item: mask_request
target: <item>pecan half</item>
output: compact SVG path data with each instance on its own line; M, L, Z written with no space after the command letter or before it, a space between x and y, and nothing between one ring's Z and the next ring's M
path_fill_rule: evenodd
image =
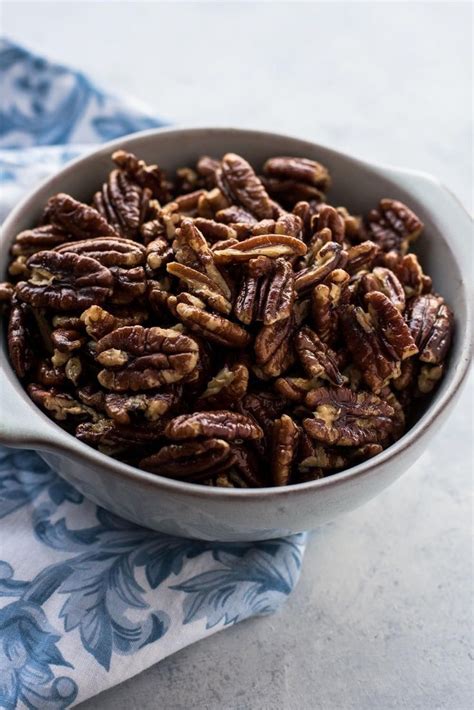
M405 308L405 290L395 274L389 269L382 267L375 267L371 272L363 275L360 282L360 287L363 293L368 293L372 291L378 291L386 295L395 307L402 313Z
M367 229L369 237L374 242L385 252L393 250L404 254L408 248L409 244L419 236L424 226L420 219L405 205L399 201L391 199L381 199L378 210L372 210L367 217Z
M172 262L167 265L167 272L176 277L187 286L189 290L201 298L212 308L223 314L229 314L232 309L232 304L226 296L228 289L227 287L224 294L220 284L214 281L205 274L192 268L176 262Z
M275 421L273 426L272 447L272 475L273 481L276 486L280 486L287 485L290 481L293 462L297 451L299 433L298 428L292 419L285 414Z
M222 209L217 212L215 216L216 220L227 225L231 225L234 223L242 223L247 225L250 231L251 226L257 224L257 219L248 211L238 205L230 205L230 206Z
M59 421L63 421L71 417L75 418L90 419L94 421L98 419L98 414L90 407L79 402L70 395L54 388L47 389L36 384L30 384L27 388L29 394L32 400L39 406L51 417Z
M198 359L198 345L193 339L172 330L155 327L148 328L139 325L121 327L107 334L96 343L96 361L104 367L98 374L98 381L104 388L118 392L146 390L180 381L196 367Z
M8 349L11 362L18 377L23 378L31 368L34 362L34 355L32 347L32 341L31 314L27 305L23 303L14 303L11 309L9 317L7 338L8 342Z
M166 426L165 435L172 440L191 439L203 436L209 438L217 437L230 441L259 439L263 437L263 431L253 418L246 415L228 410L215 410L198 412L180 415L171 420Z
M443 362L447 354L451 342L454 325L454 318L452 312L445 303L442 297L432 294L425 294L410 300L406 315L408 327L419 349L419 359L423 362L433 364L439 364Z
M119 236L112 227L106 220L96 209L76 200L67 194L60 193L49 199L46 210L47 215L53 224L63 229L74 237L81 239L92 237L107 236Z
M160 421L152 423L148 422L144 425L135 424L123 425L115 421L101 417L101 418L94 422L87 422L79 424L76 428L75 435L78 439L107 452L112 451L118 447L118 449L148 445L156 445L157 441L161 441L163 429L163 425Z
M262 321L266 326L290 316L295 298L294 281L294 274L290 263L282 257L272 261L267 257L257 257L249 261L244 273L239 292L235 300L234 313L238 320L247 325L253 322Z
M347 304L350 299L350 293L348 287L350 278L347 272L341 269L335 269L325 278L325 283L319 284L311 291L311 310L312 318L316 331L323 342L332 345L337 338L339 329L339 306Z
M318 377L311 378L295 377L279 377L274 383L274 388L282 397L291 402L302 404L304 403L307 393L313 389L320 387L323 383L322 379Z
M370 270L374 264L380 252L380 247L373 241L368 240L354 246L350 247L347 253L348 254L347 261L344 268L349 274L354 275L361 271Z
M228 442L215 438L210 438L203 441L192 441L184 443L164 446L156 453L140 460L139 465L141 469L169 477L195 481L204 479L231 465L231 449Z
M258 219L263 219L272 218L274 214L274 207L261 181L257 176L248 162L240 156L232 153L227 153L222 160L222 174L226 187L233 199L251 213Z
M220 315L209 313L198 306L180 301L182 295L178 297L176 307L176 315L191 331L225 347L236 348L244 348L250 341L250 336L243 328Z
M316 232L318 232L324 229L331 229L331 241L335 242L339 244L343 244L345 236L345 224L344 220L334 207L325 204L320 207L314 227Z
M129 238L137 238L140 228L145 219L151 194L150 190L144 189L133 180L122 170L113 170L109 175L107 182L103 184L102 189L94 195L93 204L96 209L107 221L113 228L115 232Z
M173 260L174 254L171 246L167 239L164 235L160 235L147 243L146 252L146 263L148 268L153 271L157 271L164 265Z
M270 258L274 258L286 256L300 256L305 254L307 250L306 245L299 239L285 235L269 235L255 236L222 249L216 249L212 252L217 263L236 263L246 261L259 256L266 256Z
M411 253L402 257L397 253L392 251L386 254L384 260L386 265L396 276L402 285L407 299L431 290L431 279L424 274L420 264L416 255Z
M256 336L254 347L258 372L263 378L277 377L283 374L294 363L294 353L293 349L292 338L295 328L295 319L293 314L286 319L277 321L270 325L264 325Z
M305 325L296 335L295 344L296 351L303 366L307 374L311 378L320 377L327 380L336 386L342 386L346 381L340 372L337 365L335 353L323 342L320 339L315 332Z
M394 408L375 395L364 392L356 393L349 389L343 388L320 388L309 393L306 398L306 404L313 412L313 419L303 419L303 427L309 436L328 445L349 446L359 446L365 444L378 443L394 429Z
M105 411L109 417L121 424L131 424L134 416L139 415L144 416L147 421L157 421L173 407L179 400L179 392L166 392L164 393L155 393L151 394L141 393L132 395L128 394L109 393L105 395L104 403L105 407Z
M129 178L143 188L150 190L153 197L163 203L169 202L171 198L170 190L171 185L158 165L147 165L145 161L139 159L132 153L122 150L118 150L112 154L112 159L118 167L126 173Z
M243 363L238 363L230 366L225 365L208 383L205 391L200 395L199 399L196 403L197 408L221 408L231 406L240 400L246 393L248 385L249 375L249 370Z
M328 188L330 184L330 179L328 171L323 165L315 161L303 158L282 156L271 158L264 163L263 171L267 176L293 180L313 185L324 190Z
M20 282L17 286L17 295L23 301L39 307L46 307L61 311L66 311L86 308L94 303L101 303L112 294L114 280L111 271L92 258L68 252L60 253L53 251L42 251L31 256L27 263L32 275L27 282Z
M298 293L303 293L324 281L327 276L335 269L344 269L347 259L347 252L343 249L341 245L335 242L329 241L318 250L309 266L301 270L296 274L295 283L295 288Z
M47 249L51 249L67 241L70 237L66 231L60 227L53 225L47 224L35 228L22 231L16 237L10 253L15 256L28 255Z

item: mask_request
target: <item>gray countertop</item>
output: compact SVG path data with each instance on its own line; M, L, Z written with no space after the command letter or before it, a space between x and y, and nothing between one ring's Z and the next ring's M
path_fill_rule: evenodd
M138 96L175 124L222 124L269 128L321 142L374 161L425 170L441 178L471 210L471 84L472 6L468 3L169 3L3 2L3 28L8 36L62 61L81 67L113 90ZM447 424L411 471L374 501L317 531L308 547L300 583L279 615L242 623L183 650L136 677L80 705L83 710L133 709L281 710L402 710L468 710L472 702L469 599L472 582L471 542L472 380Z

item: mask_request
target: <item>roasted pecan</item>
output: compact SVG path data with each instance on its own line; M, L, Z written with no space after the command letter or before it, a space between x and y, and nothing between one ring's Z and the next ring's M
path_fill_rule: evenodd
M48 202L47 207L47 215L53 224L61 228L74 237L80 239L84 239L92 237L109 236L118 236L114 229L96 209L76 200L67 194L61 193L51 198Z
M340 244L331 241L326 243L317 251L311 263L296 274L295 285L297 293L303 293L321 283L322 283L331 272L336 269L344 269L347 259L347 253Z
M431 365L426 364L421 367L417 380L417 384L418 392L423 396L432 392L438 384L444 373L444 364Z
M241 205L258 219L265 219L274 217L274 207L261 181L256 175L253 169L247 161L241 157L232 153L227 153L222 160L222 174L227 190L235 201Z
M113 451L117 448L140 447L144 445L156 445L161 439L163 429L163 425L161 421L152 423L148 422L144 425L135 424L123 425L115 421L101 417L97 421L82 423L76 427L75 435L79 439L102 450Z
M242 322L247 325L258 320L269 325L290 316L295 298L294 279L294 274L290 263L282 257L273 261L267 257L257 257L250 260L244 272L239 292L235 300L234 311L235 316Z
M325 278L325 283L319 284L311 291L311 312L313 321L316 331L323 342L331 345L337 338L339 326L339 306L348 303L350 296L348 285L350 278L347 272L341 269L335 269Z
M36 382L47 387L60 387L65 384L67 379L64 367L55 367L50 360L44 359L39 362L35 370L35 382Z
M217 263L235 263L247 261L255 257L262 256L266 256L273 258L287 256L297 256L305 254L307 249L305 245L301 240L294 237L283 235L261 235L252 237L223 249L216 249L212 252Z
M296 237L294 238L303 239L303 220L298 216L291 213L285 213L279 217L275 224L274 230L276 234L281 234ZM255 235L255 226L252 231Z
M371 269L375 262L380 251L380 247L374 242L368 240L349 248L348 252L347 261L344 268L351 275L356 274L361 271L366 271Z
M378 291L386 295L395 307L401 312L405 310L405 292L403 287L394 272L389 269L382 267L376 267L370 272L363 275L360 281L360 288L363 293L368 293L372 291Z
M112 158L118 167L126 173L128 177L140 186L150 190L153 197L163 203L169 202L171 198L170 190L171 186L170 182L165 178L164 174L157 165L147 165L144 160L140 160L133 154L123 150L119 150L113 153Z
M280 486L287 485L290 481L293 462L297 451L299 434L298 429L292 418L285 414L275 421L273 426L272 447L272 475L273 481L276 486Z
M345 237L345 224L344 220L334 207L325 204L320 207L314 226L315 231L319 232L324 229L331 229L331 241L335 242L342 245Z
M423 222L402 202L390 199L381 199L378 210L372 210L367 217L367 229L369 238L373 241L385 252L393 250L405 254L409 244L417 238L423 229Z
M362 308L350 305L341 308L341 321L347 345L353 357L355 363L361 372L365 380L374 392L380 392L390 379L397 378L400 374L400 361L417 353L417 347L404 320L400 313L385 295L379 292L371 292L365 296L369 307L369 313L364 312Z
M146 263L148 268L153 271L157 271L164 265L173 260L174 257L173 250L170 243L164 235L160 235L147 243L146 252Z
M8 306L11 304L15 291L14 285L8 282L0 282L0 306L5 307L3 306Z
M299 464L300 471L317 468L324 471L339 470L351 467L351 466L374 456L381 452L384 448L379 444L367 444L353 448L349 447L332 448L309 440L311 442L309 447Z
M306 404L313 412L313 419L303 419L303 425L309 436L328 445L349 446L358 446L371 443L378 443L394 429L394 408L375 395L364 392L356 393L345 387L339 388L320 388L309 393L306 398Z
M145 219L151 194L150 190L142 187L133 180L123 170L113 170L109 175L107 182L103 184L102 189L94 195L93 204L96 209L107 221L117 233L130 238L138 237L140 227Z
M53 388L47 389L36 384L29 384L27 388L29 394L32 400L39 406L46 411L47 414L56 420L63 421L70 417L85 419L89 419L95 421L99 418L97 412L90 407L76 400L69 394Z
M212 308L221 313L228 315L232 309L232 304L226 296L228 289L227 285L224 293L221 287L221 279L218 284L210 278L204 273L180 263L176 262L167 263L167 272L174 276L187 286L189 290L201 298Z
M328 171L323 165L315 161L304 158L282 156L268 159L264 164L263 171L268 176L299 181L318 187L324 190L328 188L330 184L330 179Z
M262 182L268 193L284 207L291 210L297 202L304 201L317 204L324 202L325 196L323 192L315 186L308 183L292 179L266 176L262 178Z
M216 184L216 173L220 168L220 161L209 156L204 156L200 157L196 164L196 171L201 177L205 179L208 188L213 188Z
M248 211L238 205L230 205L230 206L220 210L216 213L215 217L218 222L228 225L232 225L234 223L239 223L246 224L250 230L250 228L257 223L257 219Z
M109 393L105 395L104 403L105 411L109 417L121 424L131 424L135 415L142 415L149 421L157 421L173 407L179 402L180 395L179 391L149 394L143 393L130 395L130 394Z
M226 196L226 192L216 187L200 196L198 200L197 211L197 216L213 220L218 212L230 206L231 200Z
M292 339L296 325L294 314L285 319L277 321L270 325L264 325L256 336L254 346L257 368L257 373L263 378L278 377L288 370L294 361L294 353Z
M196 403L197 408L207 409L212 408L222 408L231 406L240 400L246 393L248 385L249 375L248 369L243 363L238 363L230 366L226 365L208 382L206 389L201 395Z
M346 381L338 369L335 353L323 342L320 339L315 332L305 325L296 335L295 344L296 351L303 366L307 374L311 378L320 377L328 381L337 386L342 386Z
M387 267L396 275L403 287L407 299L431 290L431 279L424 274L422 269L415 254L407 254L402 257L397 253L392 251L384 255L384 260Z
M61 328L57 328L51 332L51 338L53 346L61 352L70 353L81 348L84 343L85 343L86 339L81 333L76 330Z
M221 222L211 219L206 219L198 216L194 221L195 226L199 229L206 239L207 241L214 242L237 238L237 231L230 226Z
M320 387L323 383L322 379L318 377L311 378L295 377L280 377L275 381L274 386L275 390L283 397L289 401L300 404L304 403L307 393L313 389Z
M230 441L259 439L263 437L263 432L261 428L252 417L236 412L228 410L215 410L198 412L180 415L171 420L165 427L165 435L172 440L190 439L201 437L211 438L216 437Z
M18 297L23 301L38 307L47 307L61 311L66 311L86 308L94 303L101 303L112 294L114 280L111 271L92 258L68 252L60 253L53 251L43 251L32 255L28 260L28 267L31 271L29 282L20 282L17 286Z
M15 256L28 255L47 249L51 249L69 240L70 236L65 230L60 227L48 224L22 231L16 237L10 253Z
M176 315L186 326L190 330L220 345L232 348L244 348L250 341L250 335L241 327L222 316L212 313L207 312L198 306L186 303L181 300L183 294L178 297L176 307Z
M96 349L96 361L105 368L98 373L98 381L105 388L117 392L146 390L180 381L196 367L198 356L198 345L193 339L169 329L155 327L145 328L139 325L122 327L112 331L98 341Z
M10 312L8 326L8 349L11 362L18 376L22 378L26 375L33 365L34 361L34 355L32 347L32 340L31 313L28 306L23 303L14 303Z
M450 346L454 324L454 318L452 312L445 303L443 298L434 294L425 294L409 300L406 317L409 329L419 350L419 359L423 362L436 365L444 361Z
M210 438L203 441L194 441L164 446L157 453L142 459L138 464L141 469L169 477L195 481L207 478L211 475L230 466L232 458L229 443L220 439Z

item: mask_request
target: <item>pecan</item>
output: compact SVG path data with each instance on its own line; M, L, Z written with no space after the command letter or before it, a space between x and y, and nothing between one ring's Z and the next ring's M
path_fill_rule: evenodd
M28 306L23 303L14 303L10 313L8 325L8 349L11 362L18 377L23 378L33 366L34 358L31 339L31 313Z
M157 453L142 459L138 464L141 469L169 477L195 481L207 478L211 475L231 465L231 449L228 442L215 438L210 438L203 441L194 441L164 446Z
M283 235L268 235L261 235L252 237L223 249L216 249L212 252L217 263L236 263L249 260L249 259L260 256L267 256L271 258L275 258L285 256L296 256L305 254L307 250L306 246L301 240L294 237Z
M228 225L213 219L207 219L200 217L194 218L194 223L208 241L213 242L237 238L237 231Z
M221 280L218 284L205 274L192 268L176 262L172 262L167 265L167 272L176 277L187 286L189 290L201 298L210 306L219 312L228 315L232 309L232 304L225 295L229 292L226 284L225 294L221 287Z
M95 410L99 412L105 412L105 394L102 390L98 390L92 385L86 385L77 390L77 394L80 400L85 404L91 407Z
M198 345L193 339L172 330L155 327L148 328L138 325L121 327L107 334L97 342L96 361L105 367L98 373L98 381L105 388L117 392L146 390L180 381L195 368L198 360Z
M0 282L0 306L7 306L11 304L15 291L14 285L8 282Z
M250 341L250 335L241 327L222 316L212 313L208 313L198 306L180 301L180 296L176 305L176 315L186 326L191 331L205 337L214 342L223 346L233 348L244 348Z
M353 448L349 447L344 448L334 448L311 442L309 448L305 453L305 457L300 461L299 466L300 471L316 468L324 471L339 470L344 469L374 456L381 452L384 448L379 444L367 444Z
M169 202L171 198L170 190L171 185L157 165L147 165L144 160L139 160L134 154L122 150L118 150L112 154L112 159L121 170L125 172L129 178L143 188L150 190L153 197L163 203Z
M266 326L290 316L295 298L294 281L294 274L290 263L283 258L278 258L274 262L267 257L258 257L250 260L244 274L238 295L235 300L234 311L235 315L242 323L247 324L257 321L262 321Z
M281 156L283 157L273 157L266 161L263 168L263 172L268 176L292 180L309 184L324 190L328 188L330 184L330 179L328 171L323 165L315 161L303 158Z
M157 421L175 405L176 405L179 399L179 392L166 392L164 393L155 393L151 394L141 393L133 395L126 394L110 393L106 394L104 401L105 411L109 417L121 424L131 424L134 415L142 415L149 421Z
M144 264L145 260L145 248L136 242L128 239L105 237L78 241L65 244L55 249L58 253L71 253L91 257L110 270L114 278L114 287L113 302L127 303L144 294L146 288Z
M347 261L344 268L351 275L356 274L361 271L370 270L374 264L380 251L380 247L373 241L368 240L354 246L350 247L347 253Z
M325 204L321 206L317 216L316 222L314 226L317 233L324 229L331 229L331 241L341 244L343 243L345 235L345 224L344 220L334 207Z
M93 204L96 209L107 221L113 228L115 232L129 238L136 238L147 212L151 191L141 187L122 170L113 170L109 176L107 182L103 184L102 189L94 195Z
M400 313L385 295L379 292L371 292L365 296L369 307L369 313L364 312L362 308L350 305L341 308L341 321L347 345L357 366L362 373L365 380L374 392L379 392L387 383L390 379L397 378L400 374L400 361L417 353L417 347L404 320Z
M185 194L193 191L200 187L202 182L203 182L197 172L191 168L186 167L176 169L175 191L181 194Z
M293 208L297 202L304 201L312 203L319 204L325 200L325 195L321 190L314 186L304 182L291 179L272 177L263 177L262 182L267 191L273 198L277 199L280 204L289 209Z
M438 384L444 373L444 364L427 365L422 365L417 380L417 387L420 394L425 395L432 392Z
M86 308L94 303L101 303L112 294L113 286L113 276L110 270L92 258L72 253L60 253L52 251L43 251L32 255L28 260L28 267L31 271L29 282L20 282L17 286L17 294L21 300L35 306L46 307L61 311L66 311Z
M386 265L396 276L402 285L407 299L418 295L431 290L431 279L424 274L422 269L415 254L407 254L402 257L397 253L392 251L386 254L384 260Z
M231 291L227 282L222 274L217 267L215 261L215 254L210 250L206 240L203 235L190 219L184 219L176 234L176 238L173 244L177 261L204 274L213 281L227 299L231 299Z
M289 415L283 414L280 419L275 420L273 427L272 448L272 475L273 481L276 486L280 486L287 485L290 481L292 466L297 450L299 433L298 428Z
M91 237L110 236L118 236L114 229L96 209L78 201L66 194L60 193L51 198L48 202L47 209L47 214L53 224L63 229L74 237L79 239L83 239Z
M409 330L414 339L419 351L419 359L423 362L436 365L444 361L450 346L454 324L454 318L452 312L445 303L442 297L432 294L425 294L409 300L406 316Z
M197 211L197 215L204 218L214 219L216 214L230 205L230 199L226 196L226 192L216 187L200 196L198 200Z
M281 376L294 362L294 355L292 343L292 338L295 327L295 319L293 314L286 319L277 321L270 325L264 325L256 336L254 347L258 371L264 378Z
M259 439L263 437L263 432L260 426L249 416L228 410L216 410L198 412L180 415L171 420L165 427L165 435L172 440L191 439L203 436L209 438L219 437L229 441Z
M335 269L344 269L347 259L347 252L343 249L341 245L335 242L329 241L318 250L309 266L303 269L296 274L295 283L295 288L298 293L302 293L324 281L327 276Z
M360 282L360 287L363 293L368 293L372 291L377 291L385 294L396 308L402 313L405 308L405 290L395 274L389 269L382 267L375 267L371 272L363 275Z
M63 421L70 417L78 417L84 419L91 419L95 422L98 418L98 414L90 407L79 402L70 395L54 388L47 389L36 384L29 384L27 388L29 394L32 400L39 406L46 411L47 414L56 420Z
M250 164L241 157L232 153L227 153L222 160L222 176L226 187L233 199L251 213L258 219L263 219L272 218L274 214L274 207L261 181L256 175Z
M51 249L67 241L70 237L66 231L60 227L51 224L47 224L35 228L22 231L16 237L10 253L15 256L28 255L47 249Z
M57 328L51 332L51 337L52 343L54 347L61 352L66 353L70 353L81 348L84 343L85 343L86 339L81 333L76 330L61 328Z
M156 271L173 259L173 250L165 235L160 235L147 243L146 252L146 261L147 267L153 271Z
M261 487L267 485L266 477L263 475L261 463L255 453L250 447L243 444L238 444L230 443L231 453L231 465L225 474L228 480L230 485L238 487Z
M320 388L309 393L306 398L306 404L313 412L313 419L303 419L303 426L309 436L325 444L341 446L357 446L374 443L378 443L393 430L395 425L394 418L395 413L393 408L376 395L363 392L356 393L345 387L339 388Z
M113 330L117 327L116 318L109 312L96 305L91 306L81 314L81 321L84 322L87 334L91 337L97 340Z
M390 199L381 199L378 210L372 210L367 217L367 229L369 238L373 241L385 252L393 250L404 254L410 243L418 237L423 228L423 222L407 207L401 202Z
M327 380L337 386L341 386L345 383L345 379L339 371L337 364L335 355L329 347L323 342L320 339L315 332L305 325L296 335L295 344L296 351L303 366L307 374L311 378L320 377Z
M234 223L241 223L247 225L250 231L251 226L257 224L257 219L248 211L237 205L231 205L216 212L215 219L219 222L227 225L231 225Z
M331 344L336 340L339 327L339 306L348 302L350 297L348 283L350 278L346 271L339 269L335 269L325 278L325 283L319 284L311 291L311 310L313 322L316 330L320 338L324 343Z
M303 404L307 393L313 389L320 387L323 383L320 377L309 378L297 377L280 377L275 381L274 386L275 390L283 397L289 401L294 402L299 404Z
M291 236L303 240L303 220L297 215L289 213L286 213L279 217L275 224L274 230L276 234L281 234ZM252 231L255 235L255 226Z
M97 421L81 423L76 428L75 434L78 439L87 443L100 449L109 449L148 445L156 445L156 442L160 440L163 430L163 425L161 421L152 423L148 422L144 425L135 424L125 425L119 424L118 422L101 417Z
M246 393L248 385L249 375L249 370L243 363L238 363L230 366L226 365L208 382L206 389L201 395L196 405L199 408L221 408L231 406L240 400Z
M35 371L35 381L46 387L59 387L65 384L67 379L65 371L63 367L57 367L53 365L51 361L46 359L39 362Z
M205 179L206 183L209 188L215 187L216 183L216 173L220 168L220 161L213 158L205 155L200 157L196 164L196 169L197 173Z

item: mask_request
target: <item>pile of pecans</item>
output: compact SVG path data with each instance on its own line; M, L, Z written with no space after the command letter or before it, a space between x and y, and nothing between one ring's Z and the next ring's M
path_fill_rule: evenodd
M330 180L326 167L310 159L277 156L266 161L259 177L245 159L229 152L220 160L205 156L193 168L180 168L173 179L124 150L112 155L115 168L87 205L63 193L49 199L40 226L19 233L11 249L10 282L0 284L0 298L8 315L8 343L11 362L33 401L70 433L99 450L142 469L166 476L213 486L236 487L282 486L321 478L377 455L402 435L421 398L433 391L442 377L453 328L453 315L409 248L424 225L410 209L396 200L384 199L364 218L325 202Z

